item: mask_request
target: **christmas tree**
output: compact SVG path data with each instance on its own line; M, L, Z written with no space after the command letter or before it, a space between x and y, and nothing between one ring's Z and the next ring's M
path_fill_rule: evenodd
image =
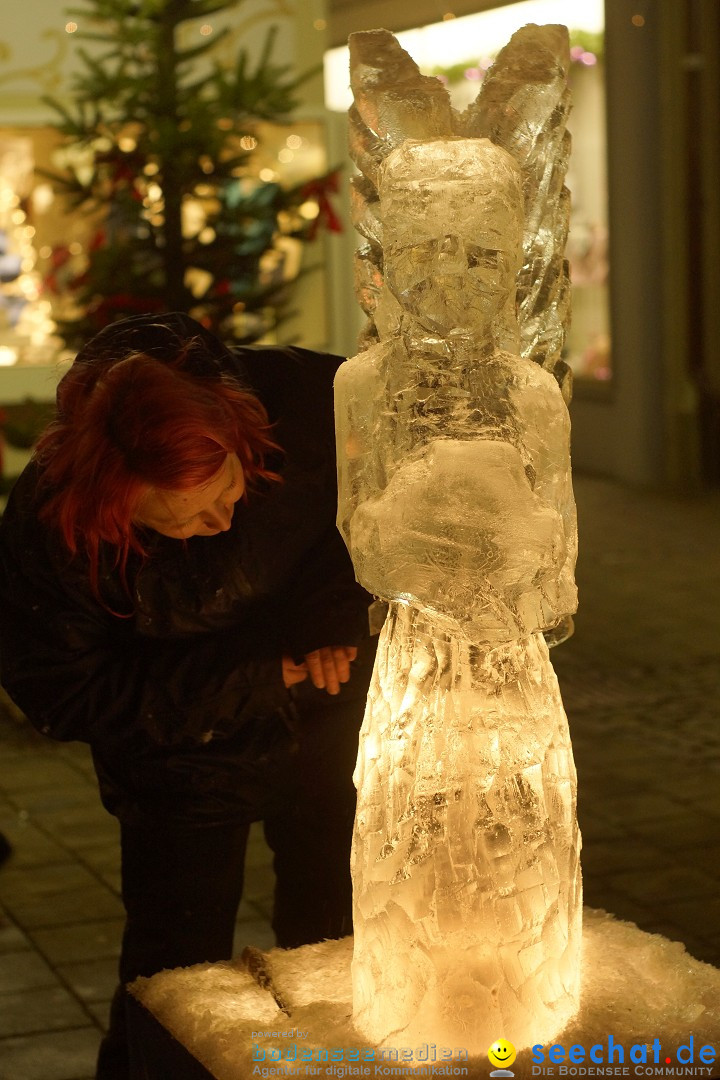
M243 48L232 66L221 65L213 54L227 30L203 37L209 15L237 8L239 0L88 0L88 6L68 12L82 28L89 23L97 29L77 31L93 48L78 50L83 68L71 84L72 106L49 102L58 111L68 166L66 174L51 177L73 211L96 223L81 273L67 273L69 247L53 254L55 272L66 263L63 287L72 290L77 316L58 323L68 346L75 347L114 319L141 312L172 310L187 311L227 340L254 341L278 323L288 296L280 249L288 236L304 240L313 238L320 218L332 229L340 228L326 196L336 179L332 173L290 188L260 178L253 163L260 122L287 122L297 104L296 89L313 71L297 77L273 61L274 28L269 29L262 52L252 62ZM198 43L186 44L195 23ZM51 289L60 275L54 272L47 283Z

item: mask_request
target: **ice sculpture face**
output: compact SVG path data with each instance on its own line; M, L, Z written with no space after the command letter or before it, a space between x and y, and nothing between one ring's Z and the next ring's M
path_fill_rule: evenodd
M486 140L455 139L424 143L406 143L388 158L380 177L386 283L403 308L431 333L442 335L464 335L484 329L498 315L514 291L522 233L522 203L516 171L509 157ZM479 186L477 177L490 171L493 179Z

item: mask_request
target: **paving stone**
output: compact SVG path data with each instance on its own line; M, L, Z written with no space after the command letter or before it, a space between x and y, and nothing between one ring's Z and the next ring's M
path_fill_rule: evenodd
M112 891L120 895L122 890L122 876L120 870L114 871L110 870L100 872L99 876L104 883L110 887Z
M76 1080L80 1077L93 1077L101 1033L94 1025L61 1032L23 1036L0 1040L0 1063L2 1080Z
M718 880L697 870L671 863L665 867L648 869L641 873L635 871L608 877L610 887L624 893L638 902L652 898L653 904L662 903L669 900L680 900L698 897L711 897L718 894Z
M73 763L74 766L80 768L85 772L89 771L94 775L94 768L92 758L92 753L89 745L83 742L75 741L56 744L54 744L57 755Z
M628 837L628 832L617 823L613 822L589 808L579 799L578 806L578 818L584 846L594 841L609 842L624 842Z
M271 865L272 859L272 853L265 840L260 823L257 823L251 827L248 841L245 866L247 871L250 867Z
M32 946L30 941L27 937L19 928L9 921L6 914L0 908L0 953L21 951L26 948L31 948Z
M7 900L3 902L17 923L23 928L29 930L73 924L81 920L96 921L108 918L121 918L124 910L121 901L105 886L98 884L91 888L72 889L39 898L35 900Z
M47 960L52 964L116 957L119 955L124 923L124 919L113 919L94 922L86 922L49 929L32 930L30 937L33 943Z
M90 784L83 781L73 786L65 785L57 787L42 787L24 791L14 792L13 797L16 805L21 808L27 810L31 816L35 816L39 813L47 811L61 810L83 806L97 806L98 800L97 790L93 788Z
M647 933L658 934L672 941L683 941L683 933L681 929L668 921L660 920L656 922L654 918L650 918L643 928Z
M663 905L663 910L666 918L673 923L681 927L689 929L697 939L707 940L714 936L720 926L720 895L716 894L713 898L700 898L671 900Z
M16 810L6 814L0 813L0 829L13 846L12 856L0 871L0 880L9 870L24 867L38 866L67 861L69 855L63 846L30 823L28 819L19 816Z
M0 993L7 993L40 987L50 987L59 985L57 977L51 967L39 956L35 952L25 949L20 951L0 954Z
M92 873L75 861L70 861L66 855L66 862L37 867L31 875L24 869L10 867L0 877L0 897L5 903L21 900L31 900L71 889L90 888L97 886L97 879Z
M646 791L631 792L626 790L618 793L614 791L607 798L603 811L604 816L610 820L617 822L620 827L626 826L628 822L640 822L645 820L656 821L677 815L683 812L684 808L669 797L654 792Z
M51 788L61 786L86 785L87 779L69 764L60 760L35 756L32 760L17 759L10 768L3 769L1 787L5 792L12 793L28 791L40 788Z
M614 874L619 874L626 870L639 871L657 866L658 855L656 850L637 841L631 842L626 838L616 841L586 841L583 845L581 859L583 875L602 875L607 878Z
M621 920L631 922L643 929L653 921L654 915L650 902L646 904L639 903L632 898L594 879L589 879L584 882L583 895L585 905L591 908L604 910Z
M46 832L59 839L67 846L81 848L88 846L96 846L103 843L119 843L119 825L116 819L104 811L100 805L90 805L51 812L41 812L34 815L35 819Z
M688 937L683 939L683 941L689 954L698 960L716 967L720 967L720 950L705 940Z
M61 826L55 828L48 826L48 832L82 857L82 850L87 846L96 846L100 844L119 844L119 828L114 825L109 826L103 822L96 822L88 821L65 828Z
M259 914L257 904L248 900L247 896L244 896L239 906L236 920L237 922L246 921L252 921L257 919Z
M109 1017L112 998L107 1000L95 1002L91 1001L84 1003L86 1009L90 1012L102 1029L106 1032L109 1025Z
M251 901L265 900L273 896L275 885L275 876L271 865L258 865L253 867L248 867L246 871L244 893L247 899Z
M664 862L668 856L667 852L673 852L676 858L684 858L687 851L691 850L693 859L699 848L716 846L720 834L717 819L688 810L657 821L649 820L628 822L628 830L631 836L635 836L665 852L658 857Z
M77 1000L62 987L58 985L50 988L37 988L0 994L0 1038L17 1035L87 1026L88 1016ZM0 1057L2 1054L2 1042L0 1042Z
M86 845L77 853L77 857L96 872L103 872L120 869L121 860L119 843L112 843L104 842L96 845Z
M269 950L275 946L275 937L271 928L266 920L257 920L240 922L236 924L233 946L233 956L239 956L245 947L250 945L263 950Z
M83 1001L92 1001L96 1002L105 1001L112 997L118 983L118 967L116 959L97 959L80 963L62 964L57 965L57 971L62 978Z

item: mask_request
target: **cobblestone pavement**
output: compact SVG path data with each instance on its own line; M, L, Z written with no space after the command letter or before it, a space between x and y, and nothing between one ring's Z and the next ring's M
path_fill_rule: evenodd
M683 942L697 958L720 965L720 493L686 500L630 491L604 480L577 478L581 552L578 570L581 604L575 636L553 652L573 736L578 772L586 903ZM88 751L80 744L56 745L36 735L6 708L0 719L0 828L12 841L15 852L0 871L0 1079L5 1080L89 1080L94 1059L113 986L122 923L116 823L98 805ZM268 920L272 883L269 855L257 829L249 847L247 891L238 918L236 949L250 942L263 948L273 944Z
M581 554L578 566L580 605L575 636L553 654L570 724L578 771L579 817L584 839L583 864L586 903L683 942L694 956L720 967L720 493L687 501L630 491L600 480L577 481Z

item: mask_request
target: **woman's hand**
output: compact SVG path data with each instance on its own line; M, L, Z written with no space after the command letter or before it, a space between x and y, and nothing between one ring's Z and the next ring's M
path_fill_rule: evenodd
M309 673L305 663L298 665L288 656L282 656L282 669L283 681L286 688L306 680Z
M299 665L287 656L282 657L283 678L286 688L305 680L309 676L314 686L319 689L326 689L329 694L336 695L340 690L340 684L350 680L350 663L357 657L357 648L348 646L323 647L305 655L305 662Z

